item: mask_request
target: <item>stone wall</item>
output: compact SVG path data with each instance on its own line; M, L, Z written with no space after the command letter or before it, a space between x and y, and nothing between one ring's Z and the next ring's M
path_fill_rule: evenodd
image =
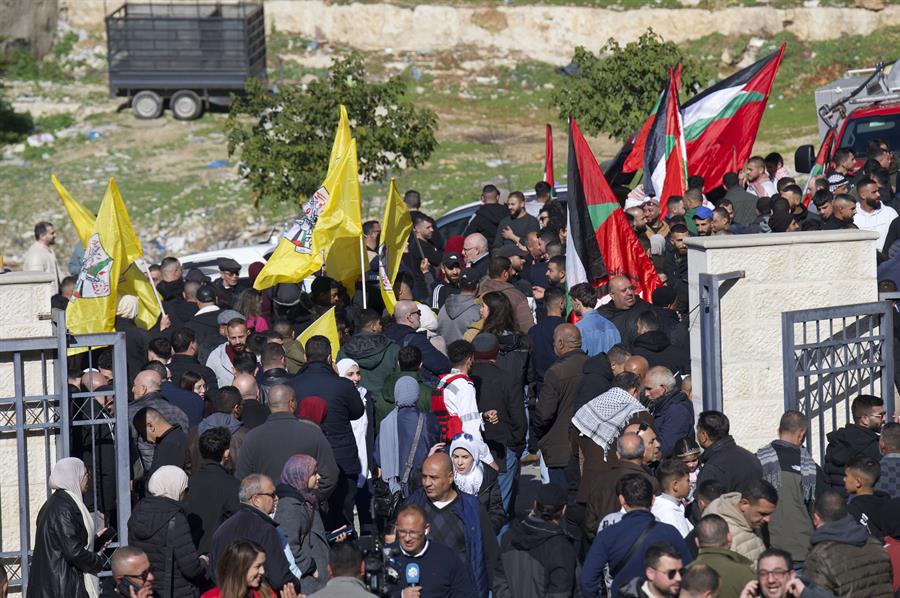
M446 50L458 47L520 56L552 63L568 63L575 46L582 45L595 51L611 37L623 43L634 41L650 26L666 39L678 43L698 38L713 32L729 35L753 35L768 37L788 31L805 40L837 39L844 35L867 34L879 27L900 24L900 5L893 4L878 12L855 8L807 8L735 7L716 11L697 9L651 9L620 11L586 7L542 6L461 7L421 4L412 8L386 4L331 4L321 0L264 0L268 28L365 50L422 51ZM73 27L99 31L103 28L104 0L59 0L62 15ZM107 1L109 10L118 3Z
M56 29L58 10L58 0L0 0L0 45L15 44L23 44L30 49L33 55L40 58L51 49Z
M50 318L50 299L57 286L49 274L32 272L12 272L0 275L0 305L5 306L0 312L0 336L3 340L53 336ZM15 432L0 433L0 539L0 551L18 551L20 543L19 517L20 505L18 493L19 483L16 439ZM29 505L32 533L37 514L47 497L45 458L49 447L51 463L56 461L55 435L50 435L46 445L43 432L30 432L26 438ZM46 388L42 384L42 368L39 355L34 353L25 358L24 369L25 392L30 395L51 394L55 392L53 373L53 360L48 360ZM12 355L2 354L0 358L0 398L14 397L15 391ZM11 426L14 421L14 409L3 406L0 410L0 423Z
M878 300L875 254L875 232L851 230L693 238L687 240L690 284L692 377L695 414L702 410L702 379L700 325L696 311L699 300L699 274L744 270L747 275L726 292L721 301L721 329L724 409L731 422L732 432L739 444L753 451L773 439L784 407L783 398L781 313L787 311L870 302Z

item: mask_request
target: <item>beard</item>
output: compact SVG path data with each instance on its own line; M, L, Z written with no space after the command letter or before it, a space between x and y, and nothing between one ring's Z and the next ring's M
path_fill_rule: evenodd
M866 205L870 208L874 210L880 209L882 205L882 202L880 198L876 198L872 199L866 199Z
M644 225L638 226L633 226L634 230L637 235L644 235L647 229L647 225L645 223Z

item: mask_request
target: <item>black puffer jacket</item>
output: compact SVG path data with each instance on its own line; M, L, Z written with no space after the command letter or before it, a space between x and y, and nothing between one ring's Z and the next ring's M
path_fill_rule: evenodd
M823 469L826 475L829 485L846 497L847 496L843 480L845 467L849 461L856 457L865 456L880 461L879 438L877 432L852 423L827 434L828 445L825 452Z
M100 572L103 565L102 557L86 549L87 533L80 510L74 500L63 490L56 490L38 512L35 542L27 598L87 598L83 574Z
M737 444L730 435L715 442L703 451L700 457L700 461L703 466L698 476L697 483L698 488L707 479L717 480L725 486L727 492L741 491L744 483L749 480L755 480L763 477L762 467L756 456Z
M180 504L166 497L149 496L138 503L128 522L128 537L129 545L139 548L147 554L155 576L154 583L155 595L165 598L196 598L199 594L198 585L207 580L207 573L199 558L197 550L193 542L187 518Z
M496 598L567 598L573 595L576 580L575 576L576 554L572 541L556 523L542 520L529 515L526 519L515 521L504 536L501 545L501 555L495 570L493 591Z

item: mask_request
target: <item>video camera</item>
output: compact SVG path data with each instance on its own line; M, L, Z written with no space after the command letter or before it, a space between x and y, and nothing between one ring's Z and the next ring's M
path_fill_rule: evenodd
M399 563L395 557L399 555L399 549L383 546L379 537L365 533L359 537L359 546L362 552L366 570L364 582L367 590L378 596L390 596L400 583Z

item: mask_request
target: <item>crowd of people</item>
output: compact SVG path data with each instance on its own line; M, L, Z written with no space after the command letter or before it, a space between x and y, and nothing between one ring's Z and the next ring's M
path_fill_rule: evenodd
M136 298L121 297L115 327L126 336L132 496L117 496L115 435L107 424L81 425L72 435L71 457L57 462L48 483L53 492L39 514L27 596L36 597L342 597L388 595L401 598L612 597L688 598L891 597L900 584L900 423L887 421L883 400L867 394L852 398L852 422L830 433L821 465L804 448L810 422L802 412L787 411L765 447L740 447L731 434L729 418L722 412L693 410L688 341L686 236L849 228L876 229L883 254L892 254L898 225L883 146L875 144L859 174L852 174L851 154L839 150L834 168L812 184L810 208L777 155L751 159L741 173L726 174L720 193L703 195L704 181L692 178L684 197L642 198L637 190L621 197L630 223L665 284L643 299L628 278L614 275L603 288L566 282L566 211L547 183L537 183L535 201L487 185L463 236L443 239L414 190L405 194L414 228L394 286L397 301L391 314L380 301L377 264L380 223L369 221L362 226L373 269L366 276L368 303L330 276L254 291L262 263L251 264L246 278L235 259L219 258L216 281L168 256L150 270L166 313L150 332L136 325ZM69 358L74 410L109 417L121 403L109 395L113 374L109 351ZM49 272L55 233L50 223L38 223L27 263ZM112 576L98 580L121 502L131 499L131 516L111 559ZM298 343L299 334L334 307L340 346L320 334ZM537 464L541 482L530 501L517 500L523 464ZM75 281L66 277L53 304L65 308Z

